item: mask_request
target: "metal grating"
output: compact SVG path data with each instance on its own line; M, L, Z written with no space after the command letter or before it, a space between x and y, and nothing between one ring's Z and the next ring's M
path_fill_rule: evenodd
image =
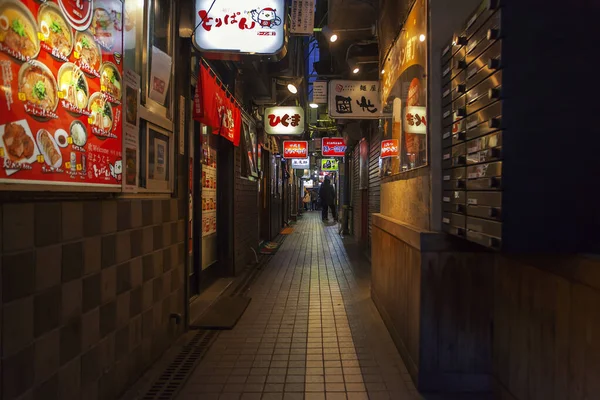
M170 400L174 399L187 380L197 364L203 357L218 333L217 331L198 331L198 333L183 347L181 351L152 385L141 400Z

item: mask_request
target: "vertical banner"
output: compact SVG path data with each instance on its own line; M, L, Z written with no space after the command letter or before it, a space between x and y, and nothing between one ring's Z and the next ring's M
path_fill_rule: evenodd
M309 36L313 34L315 9L315 0L292 0L291 15L291 24L290 33L294 35L305 35Z
M125 94L125 119L123 139L123 155L125 170L125 178L123 181L123 192L133 193L137 192L138 186L139 144L139 117L138 112L140 104L140 76L131 70L127 69L124 72Z
M315 81L313 84L313 103L320 104L327 104L327 90L328 82L326 81Z

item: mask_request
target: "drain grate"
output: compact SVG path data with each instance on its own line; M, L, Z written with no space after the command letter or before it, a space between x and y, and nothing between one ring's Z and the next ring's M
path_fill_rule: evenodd
M173 400L187 380L194 368L204 355L217 335L218 331L198 331L198 333L183 347L181 351L152 385L142 398L144 400Z

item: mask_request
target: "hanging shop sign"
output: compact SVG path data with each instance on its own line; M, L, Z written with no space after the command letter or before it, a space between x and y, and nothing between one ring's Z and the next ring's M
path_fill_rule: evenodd
M321 171L326 172L331 172L338 171L339 160L334 158L330 158L332 159L321 159Z
M62 190L76 190L75 187L92 187L102 190L121 191L122 175L122 105L123 89L122 49L123 3L119 0L74 1L44 2L29 0L2 0L0 7L0 156L0 183L38 184L51 185Z
M407 106L404 110L404 130L406 133L421 134L427 134L426 107L418 106Z
M301 159L292 159L291 164L293 169L306 169L310 167L310 159L308 156L307 158Z
M230 52L262 55L279 53L283 49L285 42L285 0L258 0L250 4L244 0L220 0L217 4L212 0L196 0L196 8L194 44L200 51L213 52Z
M278 135L299 135L303 133L305 124L304 115L304 109L301 107L291 106L289 107L273 107L265 109L264 120L264 129L267 134Z
M387 140L382 140L381 142L380 157L381 159L393 157L398 157L400 153L399 150L399 139L389 139Z
M379 119L382 115L382 109L379 90L379 81L362 81L340 80L333 80L329 82L329 116L333 118L354 119Z
M313 102L317 104L327 104L327 88L328 82L326 81L315 81L313 84Z
M324 157L344 157L347 148L345 139L340 137L336 138L322 138L322 147L321 152Z
M427 54L427 41L422 39L426 39L427 29L427 5L425 0L416 0L411 11L408 16L401 32L392 46L383 67L384 73L382 77L382 83L381 98L383 102L386 102L398 78L410 67L416 65L421 65L426 66Z
M205 65L201 65L196 90L194 97L194 108L193 113L194 119L203 124L211 127L214 134L219 134L232 142L235 146L239 146L241 126L242 124L241 111L236 104L221 87L217 81Z
M308 157L308 141L283 141L283 157L286 159L304 159Z
M309 36L313 35L315 8L315 0L292 0L291 15L290 33L296 35L305 35Z

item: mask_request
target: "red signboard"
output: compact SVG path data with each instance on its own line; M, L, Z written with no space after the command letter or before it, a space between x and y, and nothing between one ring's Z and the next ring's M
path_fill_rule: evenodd
M322 157L341 157L345 156L346 148L347 148L346 143L344 138L322 138Z
M388 139L390 140L385 140L381 141L381 147L380 158L398 157L400 153L399 150L399 140L397 139Z
M0 8L0 143L0 183L43 184L58 186L87 186L120 189L122 174L122 35L123 3L119 0L97 0L93 1L62 0L58 3L29 0L4 0Z
M308 157L308 141L283 141L283 157L287 159L301 158L304 159Z

